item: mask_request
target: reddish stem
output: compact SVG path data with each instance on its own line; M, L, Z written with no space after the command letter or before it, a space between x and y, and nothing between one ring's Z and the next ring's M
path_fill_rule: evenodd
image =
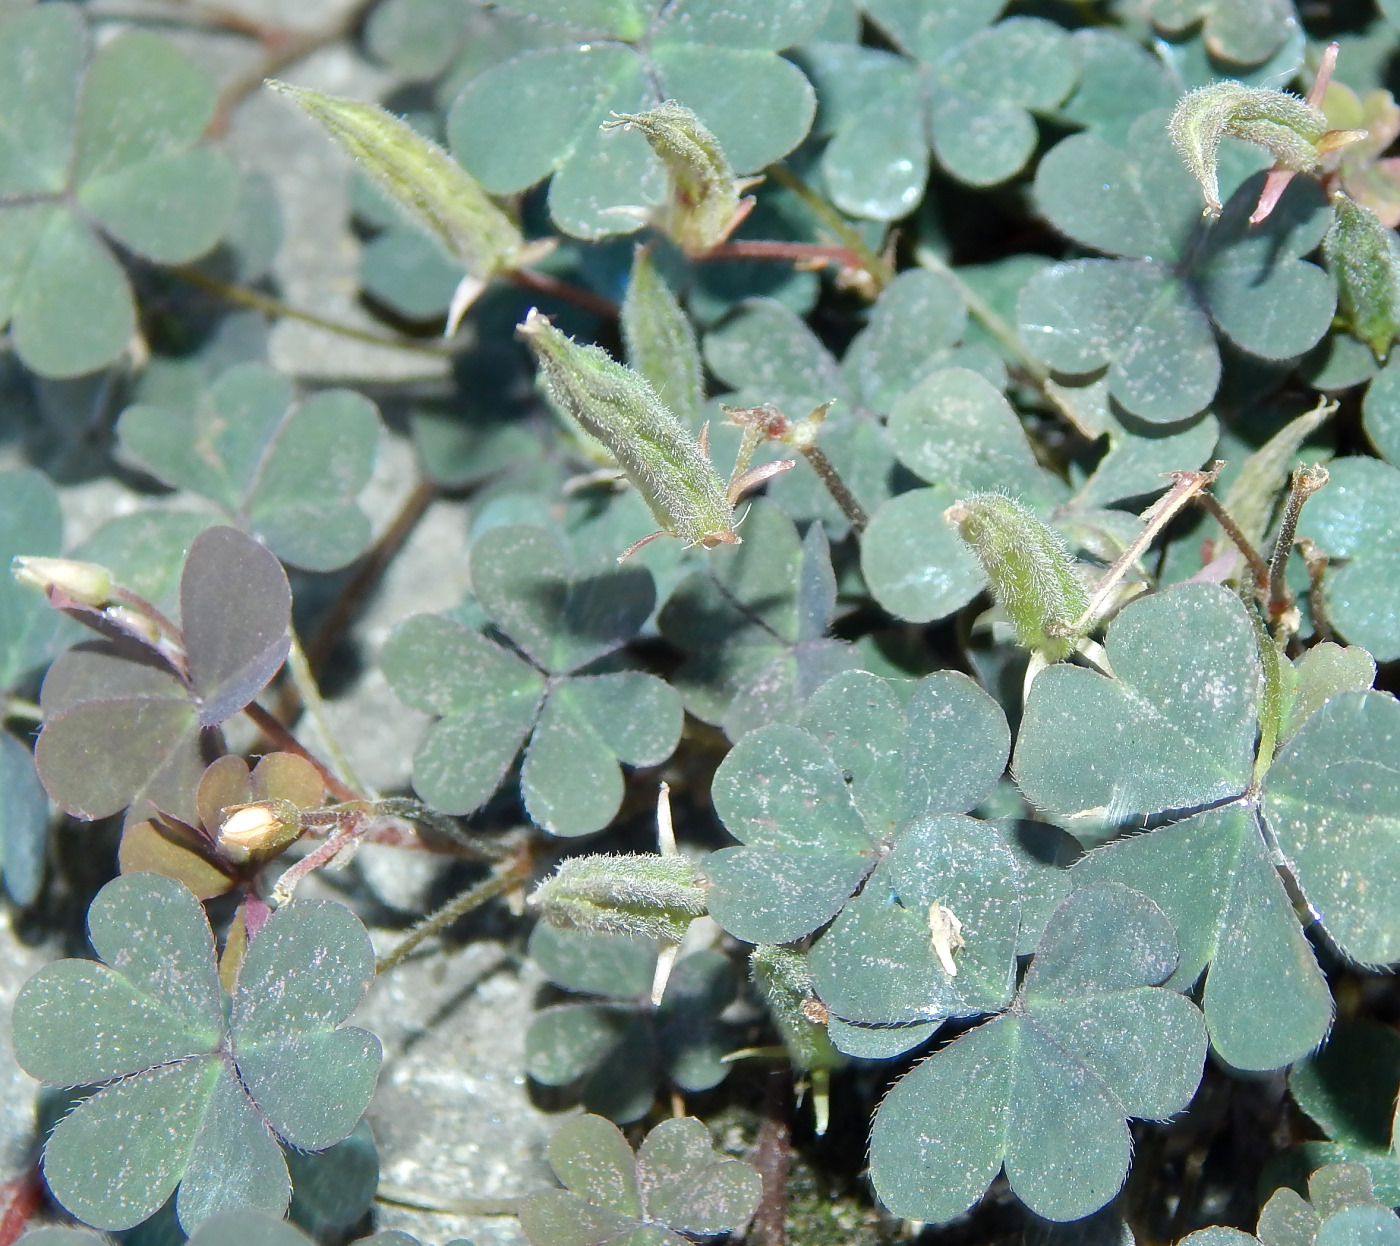
M254 701L245 706L243 711L263 733L265 737L279 749L297 754L312 764L320 775L328 791L340 801L364 801L364 795L345 784L301 744L271 713Z
M36 1165L0 1188L0 1246L12 1246L44 1201L44 1188Z
M616 319L619 314L619 307L613 301L585 289L531 269L516 269L508 274L509 280L519 287L571 303L606 319Z
M863 261L854 251L844 246L815 243L740 239L721 243L698 258L706 260L721 259L769 259L802 262L818 261L837 264L845 268L863 268Z

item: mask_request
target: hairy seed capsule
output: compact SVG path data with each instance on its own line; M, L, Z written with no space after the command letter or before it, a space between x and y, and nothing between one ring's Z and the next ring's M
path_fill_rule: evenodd
M484 279L519 262L524 244L520 230L448 153L399 119L373 104L340 98L270 79L267 86L288 96L325 127L334 140L349 153L415 224L431 234L451 257L462 263L475 278Z
M1318 144L1329 128L1322 112L1296 96L1274 90L1247 87L1236 81L1223 81L1189 92L1180 100L1169 122L1169 135L1201 188L1212 214L1221 210L1217 165L1219 143L1223 137L1236 137L1265 147L1280 167L1301 172L1316 169L1319 158Z
M1071 632L1087 606L1087 594L1063 539L1018 503L1003 494L983 493L963 498L945 511L945 518L954 523L983 566L995 598L1015 628L1019 642L1028 649L1042 653L1052 661L1068 656L1077 638Z
M552 400L604 445L648 505L662 532L707 548L740 542L733 528L733 509L724 485L700 445L665 406L645 379L594 346L576 343L533 308L517 331L537 357L544 382Z
M674 100L668 100L640 114L615 114L616 120L604 123L602 129L634 128L640 131L666 168L670 185L669 206L658 223L688 254L703 254L725 239L742 217L740 191L745 183L737 180L719 141L693 111Z
M681 856L595 854L564 859L554 875L537 886L529 901L551 925L562 928L640 935L679 943L691 921L707 912L706 887L691 861Z

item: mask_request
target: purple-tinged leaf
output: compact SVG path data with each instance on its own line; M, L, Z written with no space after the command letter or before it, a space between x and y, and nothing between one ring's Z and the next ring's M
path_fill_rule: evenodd
M213 727L239 711L261 691L285 661L290 646L289 631L291 596L286 576L278 560L258 543L232 527L214 527L200 534L191 547L181 582L181 612L192 687L197 699L199 723Z

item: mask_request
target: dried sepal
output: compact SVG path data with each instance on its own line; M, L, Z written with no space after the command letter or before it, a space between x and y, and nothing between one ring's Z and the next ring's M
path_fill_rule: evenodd
M1322 243L1327 266L1337 283L1339 302L1354 334L1368 345L1379 360L1384 361L1400 326L1400 245L1393 230L1387 227L1370 208L1342 194L1333 195L1334 219Z
M1088 605L1087 593L1063 539L1013 499L998 493L980 493L961 499L945 510L945 518L955 525L984 568L995 600L1013 624L1020 644L1054 662L1067 656L1075 646L1077 626Z
M640 132L665 166L669 184L669 201L657 224L689 255L703 254L725 240L752 207L752 200L739 197L753 179L736 179L720 142L692 110L674 100L668 100L639 114L614 114L614 120L604 123L602 129L634 128Z
M741 542L733 527L733 507L723 484L703 448L666 407L644 377L615 361L599 347L577 343L554 327L547 318L533 308L517 331L535 354L549 399L606 448L647 504L663 533L706 548Z
M1202 188L1208 208L1214 214L1221 210L1217 168L1219 142L1226 137L1236 137L1265 147L1279 168L1299 172L1313 171L1318 166L1329 124L1321 110L1294 95L1274 90L1248 87L1236 81L1223 81L1191 91L1181 98L1169 122L1169 134L1189 169Z
M539 910L541 917L555 927L613 934L633 934L678 943L693 919L707 912L706 885L687 857L646 854L620 855L596 854L566 858L551 877L542 882L531 895L528 904Z
M317 120L416 225L431 234L451 257L464 265L471 276L479 280L520 265L525 244L517 226L446 151L377 105L330 95L271 79L266 85L290 98Z

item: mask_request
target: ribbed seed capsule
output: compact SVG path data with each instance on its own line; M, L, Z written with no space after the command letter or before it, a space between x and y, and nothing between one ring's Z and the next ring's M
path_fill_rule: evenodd
M533 308L517 331L537 357L542 377L553 402L573 416L586 431L604 445L650 508L662 532L707 548L740 542L733 528L733 507L724 485L703 449L666 407L643 377L617 362L599 347L577 343L561 332Z
M539 884L528 903L539 910L542 918L555 927L648 936L679 944L691 920L707 912L706 887L692 863L683 856L595 854L564 859L555 874Z
M1076 572L1074 562L1062 538L1014 500L999 493L981 493L960 500L945 511L945 517L954 524L982 564L995 599L1014 626L1020 644L1054 661L1068 656L1078 638L1072 631L1087 607L1087 592Z
M748 203L741 204L740 191L747 183L736 178L719 141L692 110L674 100L668 100L647 111L636 114L616 114L616 120L604 123L602 129L635 128L640 131L666 168L670 185L669 205L658 223L688 254L703 254L725 239L746 212Z

